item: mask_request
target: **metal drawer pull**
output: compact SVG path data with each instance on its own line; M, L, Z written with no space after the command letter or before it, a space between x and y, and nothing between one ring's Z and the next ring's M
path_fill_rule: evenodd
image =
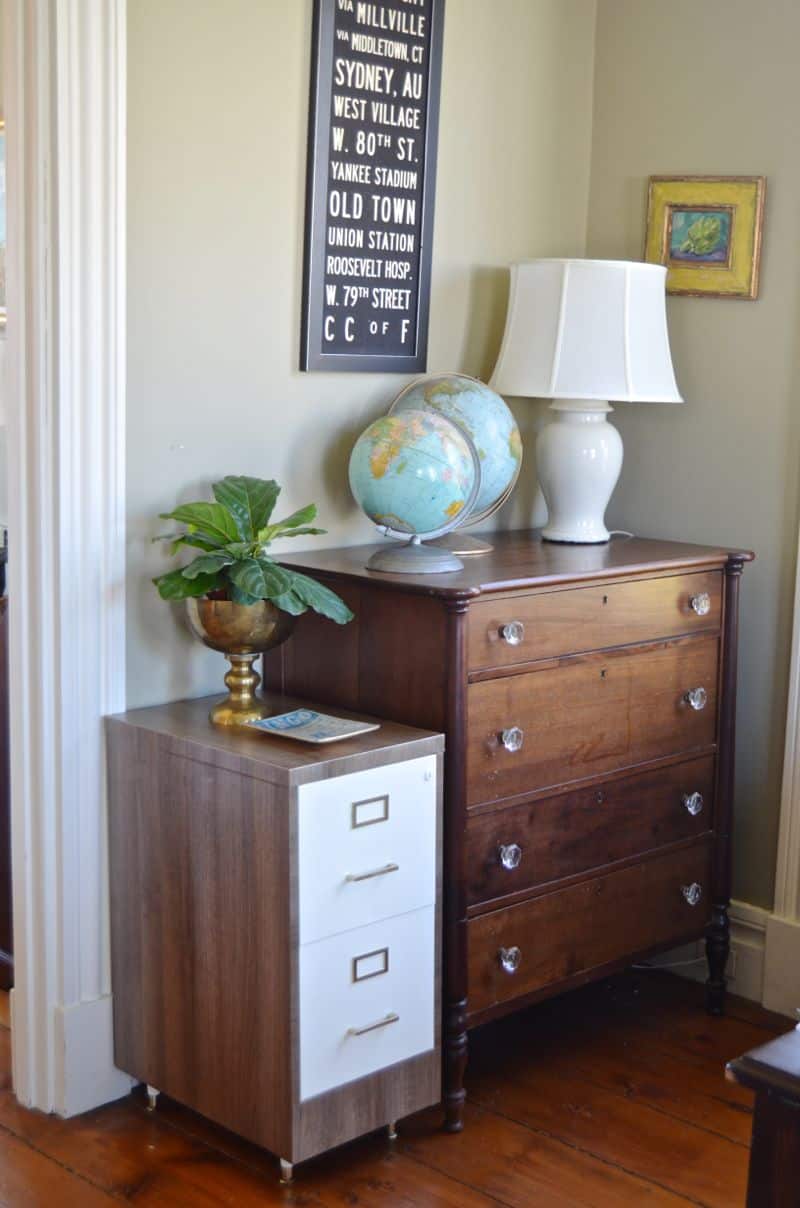
M686 809L692 816L696 816L700 814L704 807L704 799L701 793L696 791L689 794L685 794L681 800Z
M512 646L517 646L523 641L525 632L524 625L521 621L513 620L502 625L499 630L501 638L507 643Z
M522 847L516 843L510 844L502 844L499 846L498 853L500 863L504 869L511 871L519 867L522 857Z
M382 1019L361 1027L352 1027L347 1029L347 1035L358 1037L398 1022L400 1017L397 1013L391 1012Z
M703 592L695 595L690 598L690 606L697 616L705 616L711 611L711 599L709 593Z
M501 947L498 951L498 956L502 967L505 972L512 975L516 973L521 962L521 949L517 946L513 946L509 948Z
M684 695L684 700L694 711L700 711L704 709L708 699L706 690L701 686L688 690Z
M516 726L504 729L500 734L500 743L506 750L512 753L519 751L522 747L524 739L524 734L522 729Z
M696 881L690 885L682 887L682 894L689 905L693 907L699 903L702 897L702 887Z
M359 882L385 875L399 870L399 865L396 863L388 863L382 867L358 874L354 874L350 873L345 876L345 881L350 883Z

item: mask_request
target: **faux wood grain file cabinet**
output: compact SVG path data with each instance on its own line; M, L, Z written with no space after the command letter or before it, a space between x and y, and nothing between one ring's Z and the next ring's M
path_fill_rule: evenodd
M303 618L301 639L286 644L264 660L269 684L337 705L445 731L445 1024L447 1125L461 1128L468 1028L609 972L632 960L706 934L710 968L709 1007L721 1012L729 941L730 827L733 781L738 585L750 553L643 539L620 539L599 547L544 544L534 532L494 534L495 552L468 559L463 572L419 577L375 573L364 569L373 547L314 552L285 559L328 583L346 599L357 617L333 643L315 618Z
M291 1177L291 1164L387 1124L440 1100L440 858L442 737L391 723L358 738L317 748L283 739L213 730L207 719L209 701L199 700L132 712L108 720L113 991L116 1064L126 1072L280 1156L285 1178ZM275 700L278 712L297 703Z

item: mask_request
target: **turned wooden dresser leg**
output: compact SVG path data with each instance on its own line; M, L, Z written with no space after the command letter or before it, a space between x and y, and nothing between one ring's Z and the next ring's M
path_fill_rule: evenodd
M715 903L712 907L712 920L706 935L706 949L709 971L709 977L707 981L707 1009L710 1014L718 1016L724 1013L726 982L725 972L730 949L730 928L727 903Z
M725 972L730 948L730 927L728 913L731 895L731 848L734 772L737 677L738 615L739 588L743 564L742 556L731 555L725 567L724 618L722 653L722 705L718 722L718 744L715 822L716 839L713 850L712 875L712 904L711 921L706 933L706 947L709 970L707 985L707 1011L713 1015L723 1015L726 986Z
M463 1115L466 1094L464 1082L468 1053L468 1038L466 1028L466 998L451 1005L448 1011L445 1042L445 1093L444 1097L445 1113L444 1130L451 1133L459 1132L464 1128Z

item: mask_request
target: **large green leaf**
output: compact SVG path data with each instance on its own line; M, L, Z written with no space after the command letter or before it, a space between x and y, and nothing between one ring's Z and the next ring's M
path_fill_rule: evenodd
M253 595L241 590L235 583L230 582L228 588L230 599L235 603L245 605L252 605L260 602L262 597Z
M233 562L233 557L223 552L213 552L198 557L191 563L181 570L185 579L195 579L200 575L217 575L219 571Z
M291 592L318 613L340 624L344 624L352 620L354 615L341 598L329 589L311 578L296 572L291 572Z
M195 578L191 579L185 577L182 570L175 570L153 579L161 597L166 600L178 600L188 598L198 598L219 587L219 576L215 574L199 575Z
M183 504L171 512L162 514L161 519L172 519L192 527L201 538L206 535L223 544L237 541L240 536L234 517L220 503L202 502Z
M305 524L302 528L294 529L290 529L288 533L278 533L278 536L305 536L320 536L327 532L327 529L318 529L312 528L310 524Z
M213 484L212 488L215 498L234 518L238 531L238 536L245 541L255 541L257 534L268 522L280 491L278 484L273 480L265 480L244 476L227 476L220 482Z
M293 528L309 523L316 518L317 510L316 505L312 503L296 511L286 518L278 522L278 526L282 529Z
M292 581L290 575L267 559L248 558L232 563L227 572L228 576L238 589L257 599L271 599L292 589Z
M321 533L325 531L309 528L299 528L306 525L316 517L317 510L316 505L312 503L290 515L285 519L266 526L258 531L257 538L262 545L266 545L279 536L284 535L288 536L295 535L291 530L306 533Z
M307 611L308 606L295 595L291 590L273 598L273 603L281 610L295 616L301 615Z
M180 547L184 545L208 551L213 551L220 548L220 543L215 540L207 540L195 533L173 533L160 535L153 538L153 542L164 541L171 541L170 553L175 554Z

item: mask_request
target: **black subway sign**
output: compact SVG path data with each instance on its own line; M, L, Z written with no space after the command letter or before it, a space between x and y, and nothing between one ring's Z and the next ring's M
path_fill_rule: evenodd
M411 373L426 370L426 360L444 0L316 0L314 30L308 166L301 369Z

